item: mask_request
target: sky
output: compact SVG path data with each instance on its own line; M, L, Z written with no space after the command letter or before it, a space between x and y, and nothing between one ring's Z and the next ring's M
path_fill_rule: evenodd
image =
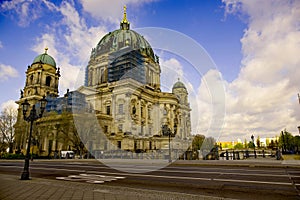
M87 65L91 51L104 35L119 28L119 24L123 16L123 6L127 5L127 17L131 24L131 30L142 30L147 27L154 27L173 31L175 35L182 34L189 40L199 45L212 61L215 67L200 72L194 69L205 68L205 66L193 66L193 62L180 55L176 55L172 52L167 53L158 49L153 50L160 56L162 71L162 82L168 84L177 82L170 74L174 72L187 86L192 109L192 132L212 136L220 141L241 140L250 140L251 135L258 137L274 137L285 129L295 135L299 134L297 127L300 123L300 107L297 96L300 91L300 69L300 55L300 1L294 0L203 0L199 1L185 0L125 0L121 1L111 0L66 0L62 1L30 0L15 0L11 1L0 1L0 104L2 109L20 98L20 89L24 89L25 77L25 71L37 55L44 53L44 48L49 47L48 54L52 56L61 70L61 75L59 89L61 97L68 89L75 90L78 83L78 73ZM184 52L191 52L196 55L200 52L187 44L182 46ZM146 35L151 45L153 35Z

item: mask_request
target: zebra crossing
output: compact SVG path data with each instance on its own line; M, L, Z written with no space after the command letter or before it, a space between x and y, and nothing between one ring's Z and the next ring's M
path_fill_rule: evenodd
M70 175L66 177L56 177L57 180L71 181L76 182L85 182L95 184L102 184L106 182L117 181L115 180L125 179L125 177L117 176L110 176L95 174L81 174L77 175Z

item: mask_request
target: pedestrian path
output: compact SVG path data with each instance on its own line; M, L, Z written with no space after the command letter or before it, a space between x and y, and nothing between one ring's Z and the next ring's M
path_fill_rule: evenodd
M235 166L254 167L258 167L279 168L284 168L289 167L300 168L300 160L282 160L258 158L257 159L253 158L249 159L239 160L187 160L189 161L182 160L178 160L173 163L175 165L203 165L230 166Z
M196 195L172 192L158 191L147 189L137 189L126 187L120 187L110 186L103 184L91 184L84 182L78 182L55 180L50 179L32 178L32 180L19 180L19 176L12 175L0 174L0 199L3 200L58 200L67 200L137 200L142 199L153 200L162 199L166 200L170 199L175 200L206 200L211 199L220 200L226 198ZM82 177L87 176L82 173Z

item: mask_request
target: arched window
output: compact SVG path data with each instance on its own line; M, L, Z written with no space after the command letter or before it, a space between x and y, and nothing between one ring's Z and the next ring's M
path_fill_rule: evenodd
M104 83L104 69L101 69L100 74L100 83Z
M144 118L144 108L145 107L141 106L141 111L140 109L141 113L141 117Z
M165 115L165 117L168 113L167 108L165 106L163 110L163 115Z
M135 115L136 113L136 109L134 105L132 108L132 114Z
M93 71L91 68L89 71L88 84L90 86L94 85L93 84Z
M48 76L46 78L46 86L50 86L51 82L51 78L52 77Z
M148 119L151 119L151 108L148 107Z
M34 78L32 74L30 77L30 84L33 84L33 78Z

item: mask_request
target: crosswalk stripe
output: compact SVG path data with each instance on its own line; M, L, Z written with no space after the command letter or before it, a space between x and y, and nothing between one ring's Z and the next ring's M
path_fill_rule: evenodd
M101 184L107 182L115 181L119 179L125 179L125 177L117 176L108 176L96 174L81 174L77 175L70 175L67 177L56 177L57 180L71 181L78 182L84 182L96 184Z

